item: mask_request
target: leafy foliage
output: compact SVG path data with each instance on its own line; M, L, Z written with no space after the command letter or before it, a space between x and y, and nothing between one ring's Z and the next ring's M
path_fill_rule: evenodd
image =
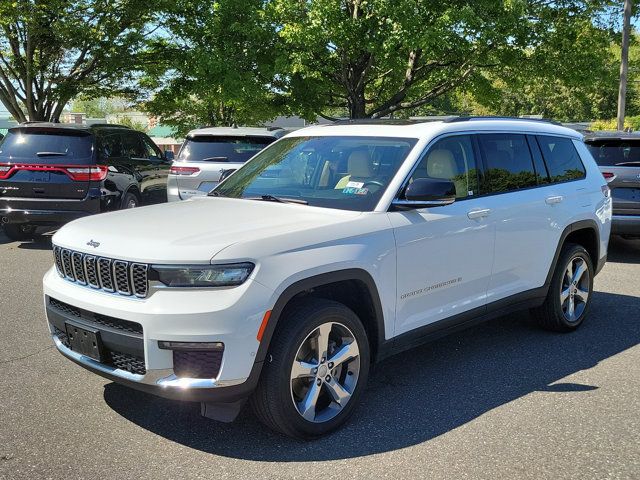
M57 120L68 101L80 94L92 97L124 90L124 85L133 78L133 73L140 62L137 52L145 39L146 27L157 4L156 0L122 0L117 2L101 0L1 0L0 5L0 100L16 120Z
M180 0L167 3L163 27L169 34L153 42L148 53L161 63L148 69L143 85L153 92L143 106L147 111L162 118L163 123L174 127L182 135L195 126L210 125L256 124L273 118L283 109L276 72L279 57L276 45L275 27L265 19L262 0L229 0L221 1Z
M347 108L350 117L381 117L404 110L414 111L420 107L431 104L463 87L469 89L491 109L497 111L518 110L523 102L517 94L536 79L544 91L531 94L538 100L558 88L548 84L549 78L559 80L565 89L591 81L584 73L598 73L611 68L601 61L610 39L592 24L594 13L601 13L608 2L585 0L566 0L561 2L529 1L458 0L450 2L403 0L316 0L302 2L298 0L273 0L267 3L267 12L274 23L288 55L290 97L306 104L309 109ZM513 90L513 97L503 102L501 80ZM594 85L592 95L600 86Z

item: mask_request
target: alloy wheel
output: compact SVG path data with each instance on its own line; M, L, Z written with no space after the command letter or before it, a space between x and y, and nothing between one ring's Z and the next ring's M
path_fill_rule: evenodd
M349 402L358 382L360 370L360 354L357 342L351 330L341 323L328 322L319 326L308 335L299 347L293 363L290 375L291 397L297 411L305 420L316 423L326 422L337 416Z
M560 301L563 313L566 319L570 322L576 322L581 316L586 308L590 292L590 275L587 263L583 258L578 256L570 260L568 264L563 277L560 295Z

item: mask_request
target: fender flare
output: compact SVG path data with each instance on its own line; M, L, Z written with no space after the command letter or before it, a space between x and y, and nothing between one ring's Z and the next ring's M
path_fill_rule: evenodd
M256 362L263 362L266 358L269 346L283 312L290 300L299 294L312 289L340 281L355 280L363 282L372 298L377 338L374 339L377 351L384 341L384 316L381 302L377 286L373 278L367 271L357 268L352 268L315 275L295 282L286 288L279 296L273 307L256 355Z

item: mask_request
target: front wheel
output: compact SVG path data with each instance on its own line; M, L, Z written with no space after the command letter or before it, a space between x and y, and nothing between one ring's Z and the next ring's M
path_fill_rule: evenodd
M531 311L542 328L554 331L565 332L574 330L582 324L590 306L593 289L594 268L589 254L582 246L575 244L567 244L562 248L547 296L543 305Z
M356 407L367 382L370 358L368 340L363 325L353 311L338 302L310 298L289 309L274 335L258 386L251 400L252 407L258 418L270 428L290 436L301 439L310 439L326 434L345 423Z

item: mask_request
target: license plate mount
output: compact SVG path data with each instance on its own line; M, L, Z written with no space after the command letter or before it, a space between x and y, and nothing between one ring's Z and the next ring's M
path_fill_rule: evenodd
M102 343L99 330L84 326L81 326L73 322L65 322L65 326L67 335L72 352L73 351L91 358L99 362L103 363L105 359L105 349Z

